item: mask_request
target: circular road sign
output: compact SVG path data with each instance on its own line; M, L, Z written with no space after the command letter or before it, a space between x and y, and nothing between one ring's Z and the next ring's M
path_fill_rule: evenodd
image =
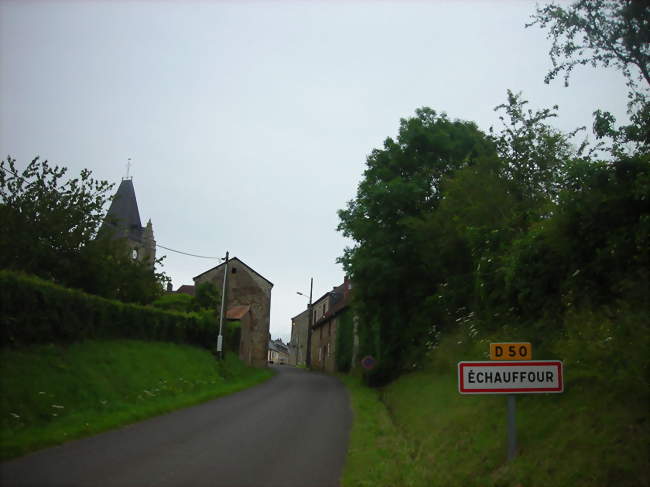
M376 360L371 356L366 356L361 360L361 364L364 369L369 370L373 369L374 368L376 364Z

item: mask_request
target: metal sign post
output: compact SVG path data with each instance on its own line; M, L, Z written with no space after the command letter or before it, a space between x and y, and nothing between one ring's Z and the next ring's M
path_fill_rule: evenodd
M508 434L507 443L508 447L507 452L507 457L508 461L513 460L516 456L517 441L516 422L516 396L512 394L507 396L507 430Z
M490 343L490 357L492 361L458 362L458 388L460 394L507 394L507 460L511 461L516 457L517 447L516 414L516 394L545 393L562 393L564 389L563 370L563 365L561 361L554 360L532 361L532 345L528 342Z

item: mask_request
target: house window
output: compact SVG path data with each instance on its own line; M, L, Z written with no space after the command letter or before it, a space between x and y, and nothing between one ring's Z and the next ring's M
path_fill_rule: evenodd
M231 273L233 274L237 273L237 269L234 267L233 266Z

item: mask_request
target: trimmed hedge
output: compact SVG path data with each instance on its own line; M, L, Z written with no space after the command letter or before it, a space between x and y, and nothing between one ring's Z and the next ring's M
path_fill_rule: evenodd
M68 343L91 339L124 338L192 344L214 349L217 342L218 324L214 316L207 312L189 314L165 311L151 307L125 303L87 294L78 290L69 289L35 277L9 271L0 271L0 346L4 347L53 342ZM238 324L230 324L224 328L225 344L234 345L238 331Z

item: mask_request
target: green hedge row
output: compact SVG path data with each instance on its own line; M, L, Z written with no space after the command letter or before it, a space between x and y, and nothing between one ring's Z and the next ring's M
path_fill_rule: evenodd
M87 339L127 338L192 344L212 349L217 345L218 323L211 313L183 313L164 311L151 307L122 303L62 287L35 277L9 271L0 271L0 347L17 346L38 343L58 342L62 343L79 341ZM225 344L234 346L240 329L234 323L225 327Z

